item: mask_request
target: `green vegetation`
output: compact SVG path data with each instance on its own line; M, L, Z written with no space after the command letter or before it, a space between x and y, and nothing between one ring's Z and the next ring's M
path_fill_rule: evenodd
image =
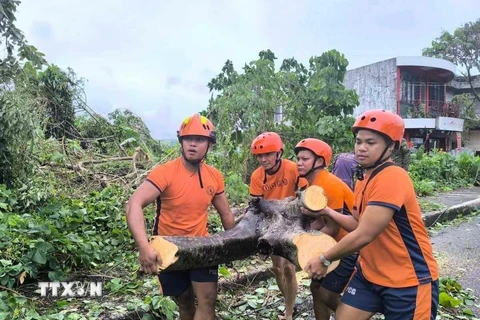
M456 188L464 187L476 184L480 185L480 157L475 157L467 153L461 153L457 158L447 153L438 151L434 151L427 154L422 151L424 150L419 150L413 155L411 164L409 170L410 175L414 183L415 190L418 195L423 196L431 195L436 191L449 191Z

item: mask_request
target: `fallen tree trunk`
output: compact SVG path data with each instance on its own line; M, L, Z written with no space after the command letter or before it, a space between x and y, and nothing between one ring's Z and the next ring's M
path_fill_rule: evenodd
M302 202L309 198L301 195L297 198L293 197L282 200L266 200L258 198L251 199L244 216L234 228L211 236L203 237L189 237L157 236L151 237L150 244L160 255L162 262L158 267L159 272L189 269L216 265L246 258L258 253L281 256L292 262L297 268L302 269L312 257L319 256L334 245L336 241L328 235L320 232L308 230L312 220L301 213L300 208L306 205ZM329 266L329 272L336 268L338 261ZM315 206L322 202L327 201L315 199ZM323 193L323 189L320 193L316 192L320 197Z

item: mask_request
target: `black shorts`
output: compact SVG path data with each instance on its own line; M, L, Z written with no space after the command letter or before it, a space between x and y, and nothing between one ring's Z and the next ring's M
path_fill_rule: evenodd
M439 300L439 285L438 280L424 283L417 286L398 288L393 288L381 286L370 282L364 278L361 268L358 264L356 271L348 285L341 300L344 303L354 308L369 312L380 312L388 319L398 320L413 319L432 320L436 319L437 311Z
M191 286L191 282L218 282L218 266L209 267L180 271L164 272L159 274L158 276L162 289L164 296L172 296L174 297L179 296L187 289Z
M355 253L342 259L341 258L339 265L331 272L327 276L323 278L318 280L312 278L312 282L321 283L321 287L338 294L342 293L344 289L348 283L353 273L358 257L358 253Z

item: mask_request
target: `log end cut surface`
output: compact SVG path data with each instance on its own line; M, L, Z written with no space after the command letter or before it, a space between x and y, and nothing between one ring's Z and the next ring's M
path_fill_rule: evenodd
M178 251L178 246L160 236L153 236L150 241L150 245L153 247L160 257L162 262L161 265L158 265L158 270L159 272L165 269L169 266L177 261L179 257L175 257Z
M293 242L296 246L298 251L297 255L298 257L298 262L303 271L305 266L312 257L320 257L323 253L331 248L337 243L335 239L328 235L324 233L313 234L311 233L302 233L294 236ZM327 269L327 273L329 273L335 269L339 264L339 260L333 262Z
M314 211L318 211L324 209L327 205L327 198L323 188L317 185L312 185L307 188L302 195L302 204L309 210Z

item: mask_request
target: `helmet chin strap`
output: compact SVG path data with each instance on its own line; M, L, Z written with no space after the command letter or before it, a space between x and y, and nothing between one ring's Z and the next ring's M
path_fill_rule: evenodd
M201 175L200 165L206 157L208 153L210 146L211 141L210 143L209 141L209 146L208 146L204 156L203 157L203 158L196 160L189 160L186 156L184 152L183 146L183 142L181 145L181 153L183 157L186 161L192 165L197 168L197 170L199 178L200 187L203 189L203 181Z
M315 154L315 158L312 167L307 173L303 175L299 175L299 177L303 177L304 178L306 177L313 172L318 169L322 169L325 168L325 160L322 165L316 166L315 165L316 162L320 157L316 155Z

